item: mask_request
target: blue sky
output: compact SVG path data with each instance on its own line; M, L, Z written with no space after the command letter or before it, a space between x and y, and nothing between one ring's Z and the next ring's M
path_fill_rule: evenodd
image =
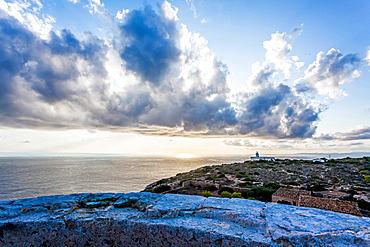
M313 152L327 153L370 152L370 103L369 90L370 3L366 1L202 1L193 0L173 1L148 1L63 0L59 1L26 0L0 1L0 79L0 151L5 152L32 153L66 153L175 154L182 153L209 154L251 154L256 151L275 154Z

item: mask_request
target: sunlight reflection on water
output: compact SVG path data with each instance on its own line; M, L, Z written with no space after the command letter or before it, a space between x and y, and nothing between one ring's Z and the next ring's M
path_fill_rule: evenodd
M171 158L135 157L15 157L0 157L0 200L11 200L23 198L60 194L111 192L118 193L137 192L143 190L145 186L160 179L176 175L177 173L189 171L205 165L216 165L224 163L242 162L244 157L238 156L233 157L209 157L186 159Z

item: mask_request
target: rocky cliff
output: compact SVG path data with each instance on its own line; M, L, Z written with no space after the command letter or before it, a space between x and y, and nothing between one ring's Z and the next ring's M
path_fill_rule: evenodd
M299 207L241 199L227 199L184 195L143 193L130 193L128 194L80 194L44 197L5 202L0 202L0 246L336 246L370 246L370 219L316 209Z

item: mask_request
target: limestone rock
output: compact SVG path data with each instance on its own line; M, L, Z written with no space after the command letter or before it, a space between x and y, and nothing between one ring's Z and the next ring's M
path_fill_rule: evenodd
M370 218L360 217L315 209L240 199L231 199L169 194L164 195L151 193L107 194L80 194L43 197L4 202L0 202L0 246L334 246L370 246Z

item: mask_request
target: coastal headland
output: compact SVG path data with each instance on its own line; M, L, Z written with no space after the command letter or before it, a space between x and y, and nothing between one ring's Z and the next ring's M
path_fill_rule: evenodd
M144 191L160 193L168 193L233 198L242 198L269 202L273 201L294 205L316 206L323 209L360 215L370 216L370 157L354 158L348 157L340 159L293 160L289 159L277 159L273 161L264 160L244 162L203 167L168 178L162 179L147 186ZM294 196L294 193L310 196L302 199L300 204L298 195ZM347 210L349 204L354 204L353 207L360 207L356 210ZM332 204L332 207L319 204ZM272 197L277 192L275 201ZM345 209L341 210L344 204Z

